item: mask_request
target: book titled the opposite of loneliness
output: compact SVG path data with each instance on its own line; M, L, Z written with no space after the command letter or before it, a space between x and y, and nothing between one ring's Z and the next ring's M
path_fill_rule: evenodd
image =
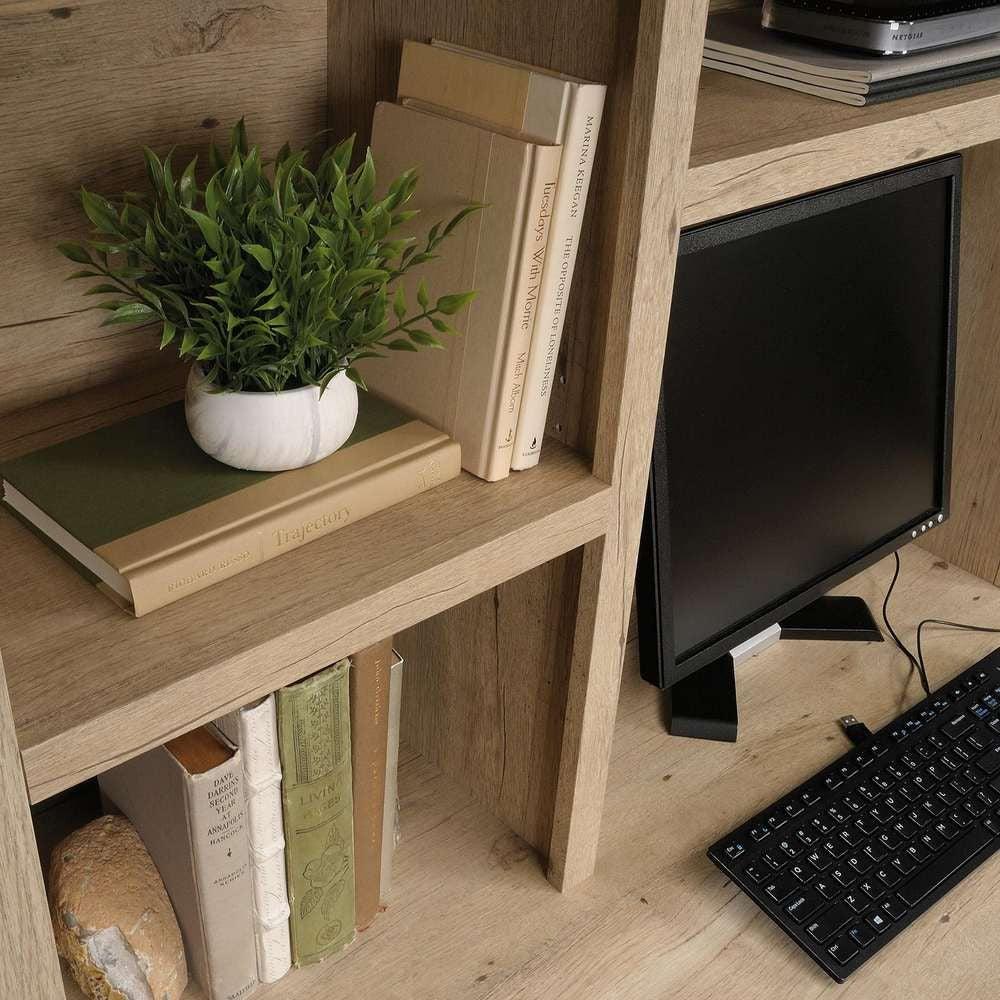
M250 472L227 467L200 451L187 430L182 403L177 402L11 460L1 466L4 506L55 546L107 595L139 617L459 475L460 447L446 435L370 394L361 392L356 430L340 450L311 466L280 473Z

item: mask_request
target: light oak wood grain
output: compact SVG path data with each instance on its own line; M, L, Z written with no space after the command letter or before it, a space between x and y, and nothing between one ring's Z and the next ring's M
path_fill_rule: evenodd
M612 517L606 536L587 545L584 552L550 857L550 876L558 886L572 886L590 876L597 851L610 746L629 617L666 339L674 270L707 7L705 0L672 0L668 3L644 2L639 27L624 168L624 195L618 214L615 258L619 263L608 284L607 323L595 440L594 475L612 484Z
M1000 81L992 80L862 108L855 108L707 69L702 74L683 212L684 226L716 218L997 139L1000 135Z
M554 443L538 469L495 485L466 475L136 621L119 609L9 514L0 514L0 543L6 578L17 584L0 589L0 628L19 739L32 798L36 801L317 669L373 641L421 621L577 547L604 532L610 493L578 455ZM54 416L52 423L61 435L66 429Z
M1000 313L1000 205L997 196L997 179L1000 175L1000 141L965 151L963 174L961 263L959 286L959 316L951 508L950 520L924 540L928 549L986 579L997 583L1000 572L1000 465L994 457L1000 440L1000 339L997 335L997 317Z
M604 828L595 877L573 894L559 895L543 880L543 859L433 764L403 748L400 781L403 837L394 862L394 893L389 906L345 953L317 967L298 971L257 995L270 1000L335 1000L348 995L380 1000L778 1000L806 998L978 1000L991 995L1000 970L995 940L1000 930L1000 855L985 863L843 986L835 985L706 859L704 849L727 831L850 748L835 719L853 711L876 729L923 695L900 653L890 644L785 642L744 663L737 674L742 716L740 741L734 745L671 738L661 726L659 693L638 679L633 643L628 648L613 746ZM912 547L903 551L903 572L893 604L894 620L909 643L916 620L930 613L1000 623L1000 591ZM931 682L940 686L990 650L997 637L938 633L927 637ZM878 604L892 573L889 559L839 588ZM404 683L404 701L421 679L409 672ZM183 1000L204 1000L193 989Z
M321 0L277 0L233 6L220 0L162 0L124 5L107 0L62 6L27 1L0 4L0 191L0 252L5 264L0 288L0 414L172 363L168 352L158 353L152 334L111 333L98 325L104 314L85 310L92 302L81 295L87 283L64 281L75 268L55 251L56 241L84 236L87 224L74 196L81 185L106 193L143 187L142 145L149 145L162 154L176 145L175 164L206 150L210 138L227 143L228 127L245 114L252 138L273 153L286 139L305 143L326 125L326 4Z
M0 997L28 1000L52 1000L59 995L59 967L31 819L24 776L19 755L17 738L5 681L3 661L0 656L0 815L2 822L0 841L0 925Z

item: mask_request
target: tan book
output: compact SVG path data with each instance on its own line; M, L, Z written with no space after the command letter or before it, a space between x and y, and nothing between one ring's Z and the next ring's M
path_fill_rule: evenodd
M388 735L390 671L394 657L391 636L351 656L350 685L351 746L352 754L355 872L356 914L357 929L364 930L374 921L379 909L380 897L383 821Z
M380 902L383 907L387 904L392 889L392 871L394 854L399 838L398 777L403 659L396 652L390 671L388 722L382 838L382 854L380 870Z
M200 451L187 432L182 403L175 403L4 463L1 469L4 505L54 544L108 595L139 616L187 596L457 476L460 470L459 446L446 435L368 393L360 393L358 422L350 439L339 451L306 468L278 473L256 473L226 467Z
M461 444L463 468L488 481L507 477L536 312L535 305L544 262L548 218L560 160L560 147L528 141L432 112L380 102L374 116L372 150L383 184L408 168L419 168L421 179L410 205L422 211L402 232L421 237L434 222L447 219L470 202L483 203L484 209L468 218L439 250L440 255L403 280L407 301L414 304L419 280L424 280L433 295L477 289L478 297L452 321L461 334L446 338L445 350L401 354L361 364L365 379L376 392L417 417L445 431Z
M606 92L606 86L435 39L430 45L409 40L404 42L397 96L409 106L445 108L456 117L537 141L560 144L562 155L552 208L547 251L537 293L536 319L522 382L522 395L511 455L511 469L532 468L539 460L580 239Z
M257 982L252 906L252 892L241 754L211 726L204 726L105 772L99 779L102 793L133 823L161 874L180 926L192 973L210 1000L243 1000L255 991Z

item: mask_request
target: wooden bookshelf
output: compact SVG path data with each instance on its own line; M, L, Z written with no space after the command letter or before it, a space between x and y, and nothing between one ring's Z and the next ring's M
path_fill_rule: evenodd
M0 459L157 405L176 394L178 370L139 339L105 331L67 288L53 242L79 234L80 222L69 191L82 182L97 190L135 186L139 144L196 152L245 111L265 145L305 141L325 126L365 137L375 100L392 98L402 38L435 36L608 83L608 98L542 463L497 485L464 477L137 621L123 614L7 515L0 514L0 818L7 836L0 838L0 996L55 1000L62 994L27 805L393 632L409 661L403 732L422 756L408 759L403 779L418 830L401 849L394 909L339 962L295 974L262 995L277 1000L342 995L335 969L348 969L361 987L409 956L407 941L421 942L420 982L396 982L416 998L447 995L450 929L474 928L485 913L492 938L545 965L543 941L569 909L545 883L567 890L591 878L597 862L680 227L974 145L966 170L961 323L953 520L931 542L961 565L993 578L1000 563L1000 477L995 475L1000 397L993 317L1000 308L1000 213L995 195L1000 160L1000 82L986 82L860 110L699 69L708 0L589 0L583 5L482 0L473 19L456 0L386 0L377 6L290 0L237 9L215 0L191 6L153 0L138 19L118 0L56 8L37 0L0 5L0 78L12 83L0 100L14 154L0 163L1 240L11 266L0 286ZM615 790L607 828L625 856L632 822L650 814ZM619 885L612 906L558 926L568 934L621 925ZM665 817L683 816L687 795L652 778ZM520 858L515 892L497 894L512 855ZM106 90L108 68L128 64L124 89ZM509 916L544 895L525 927ZM613 898L604 883L580 898ZM664 841L644 832L647 854ZM526 978L520 996L542 996ZM655 744L667 763L672 744Z
M703 70L701 76L683 214L684 226L706 221L984 143L1000 138L1000 80L995 79L860 108L848 106L713 70Z

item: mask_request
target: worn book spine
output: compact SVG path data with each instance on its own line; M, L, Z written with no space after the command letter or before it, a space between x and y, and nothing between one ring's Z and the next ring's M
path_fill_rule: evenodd
M351 753L349 698L349 660L342 660L305 680L280 690L276 695L280 755L283 774L282 792L293 961L296 967L317 962L338 951L353 938L355 930L355 900Z
M490 422L492 429L486 479L493 481L506 477L509 473L532 337L536 322L537 308L561 156L561 147L538 145L533 147L526 166L521 231L515 251L517 255L507 336L500 359L500 388L496 399L497 409Z
M527 469L537 464L544 434L555 369L578 250L604 103L605 86L593 84L573 84L563 146L563 152L537 310L537 316L525 376L523 395L511 457L511 469Z
M195 545L173 550L158 558L120 569L131 587L135 615L140 616L323 536L378 511L419 494L459 474L461 461L459 444L444 437L420 443L426 433L417 422L399 430L399 436L413 433L414 447L402 448L399 455L377 468L339 481L328 489L304 496L300 501L237 524Z
M380 869L380 902L383 906L387 904L391 893L393 857L398 840L398 771L403 669L403 659L395 653L390 671L388 721L382 837L382 855Z
M357 930L364 930L373 922L378 912L380 897L380 877L389 708L389 683L392 658L392 636L351 655L350 704L355 868L356 919Z
M289 927L289 908L285 867L281 790L281 774L274 695L270 695L258 703L228 714L216 721L217 728L242 752L253 891L253 905L258 977L262 983L273 983L282 978L291 968L291 949Z
M203 774L190 774L186 783L190 839L208 960L208 990L211 1000L243 1000L255 991L257 984L255 955L252 935L247 933L252 896L252 889L241 754L237 751L227 762ZM239 935L233 933L234 925L239 927Z
M209 1000L245 1000L257 987L256 960L251 913L252 893L241 755L231 747L220 752L221 761L191 774L169 748L199 736L211 746L224 746L212 727L203 727L204 731L196 731L106 771L100 777L101 793L132 821L161 874L177 916L193 975Z

